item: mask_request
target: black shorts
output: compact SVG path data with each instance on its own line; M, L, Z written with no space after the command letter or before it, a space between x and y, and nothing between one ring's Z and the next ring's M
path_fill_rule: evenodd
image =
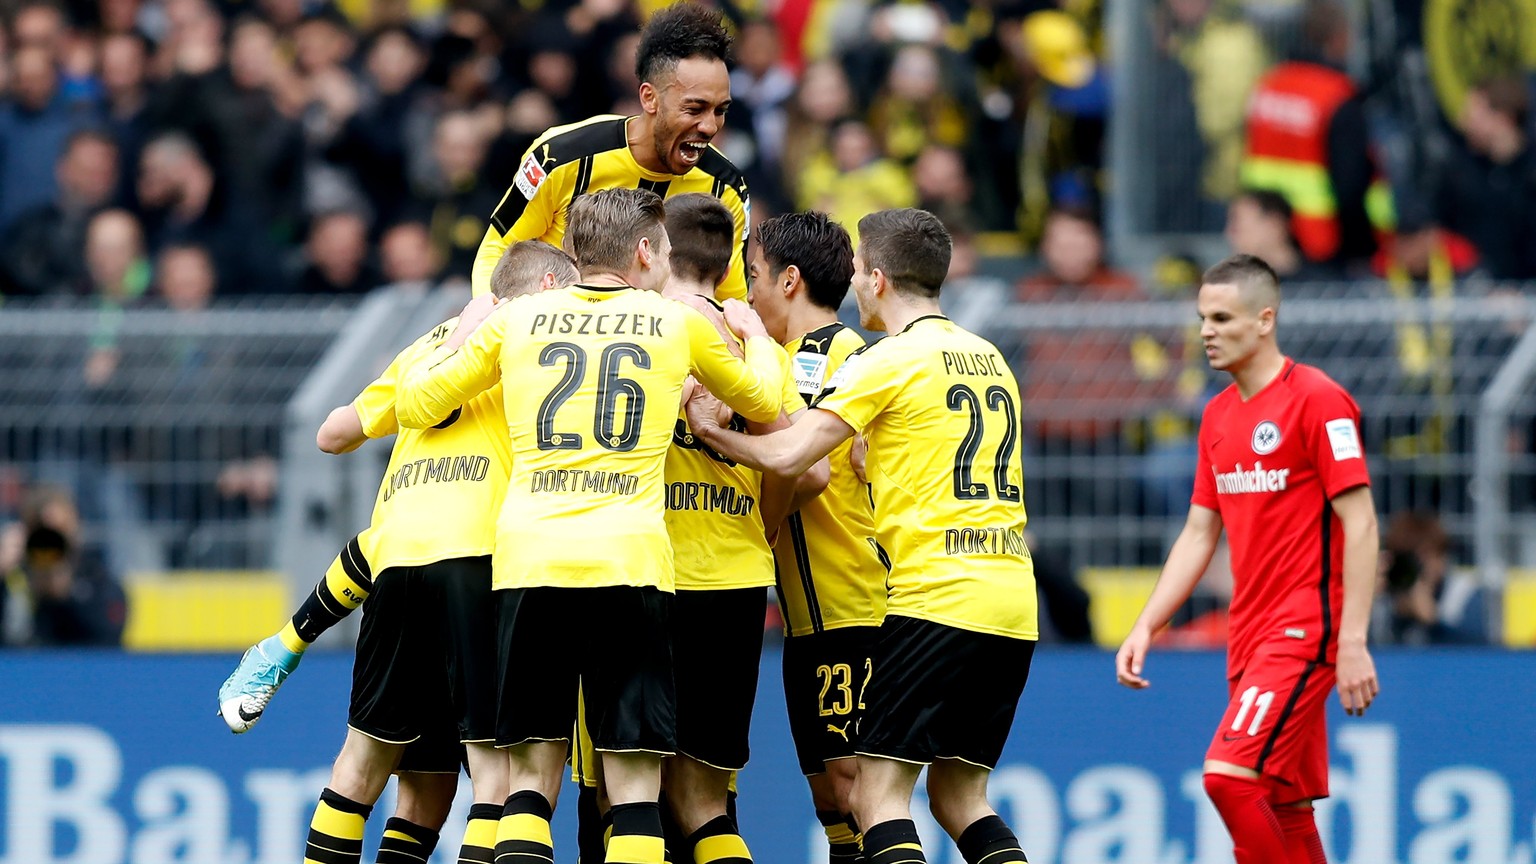
M606 586L589 588L535 587L500 591L498 645L500 670L496 744L503 747L531 741L570 741L577 713L578 683L585 698L586 716L597 751L646 751L669 755L675 751L675 696L670 629L674 595L652 587ZM573 640L570 633L578 625L579 636Z
M828 761L854 756L853 735L864 712L865 692L872 670L870 654L879 633L877 626L852 626L785 638L783 650L783 682L790 727L802 773L808 775L824 773Z
M495 620L489 555L438 562L419 567L389 568L378 575L363 612L354 665L348 725L369 736L389 743L408 743L429 734L451 741L450 747L464 741L488 742L494 738L495 702L494 650Z
M994 769L1006 741L1029 671L1036 642L976 632L911 618L888 616L882 625L873 650L873 673L865 694L866 710L855 741L857 753L928 765L936 759L955 759Z
M767 598L766 587L722 590L678 590L672 627L677 699L676 751L697 761L724 770L744 769L749 757L749 733L759 674Z

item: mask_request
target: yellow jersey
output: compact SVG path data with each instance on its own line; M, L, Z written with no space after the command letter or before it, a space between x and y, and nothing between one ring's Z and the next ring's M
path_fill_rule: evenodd
M869 446L865 469L873 488L877 537L891 557L887 614L916 618L962 629L1021 639L1038 639L1037 599L1032 560L1023 536L1026 521L1019 456L1020 400L1015 376L995 346L939 315L928 315L850 357L829 381L812 407L830 411L864 434Z
M472 269L472 292L477 296L490 292L490 275L508 246L517 241L539 239L561 247L569 203L579 195L611 188L647 188L664 198L685 193L708 193L720 199L730 211L740 240L733 248L727 274L715 294L720 299L746 299L744 252L750 225L750 195L743 175L720 151L709 146L696 164L686 175L655 173L640 166L628 146L626 128L630 118L617 115L599 115L578 123L551 128L535 140L521 162L516 179L493 212Z
M847 626L878 626L885 616L887 564L875 538L874 516L868 488L856 475L851 464L852 438L829 454L830 476L828 488L789 517L775 544L777 592L786 634L796 637ZM799 396L809 405L820 394L826 382L865 342L855 330L836 322L809 332L792 343L792 371Z
M762 473L723 457L693 435L681 410L675 425L666 464L666 522L675 561L676 587L680 590L718 590L765 587L774 584L773 554L768 544L760 507L762 487ZM802 404L788 369L789 359L779 347L779 362L785 369L782 399L785 411L794 411ZM731 423L738 431L746 431L745 421L738 415Z
M454 331L457 318L436 327L397 355L380 377L367 386L353 401L367 438L379 438L398 433L368 527L359 536L360 549L375 574L391 567L416 566L458 558L493 554L496 520L507 486L511 462L511 446L507 438L500 385L465 401L434 427L422 429L399 428L395 410L399 382L409 370L424 359Z
M780 415L784 371L780 346L764 337L747 340L744 362L732 354L709 319L685 304L634 288L575 285L510 300L492 313L457 351L439 348L428 363L417 364L401 383L396 408L402 426L424 426L441 421L453 408L501 380L514 464L498 523L493 567L495 588L651 586L674 590L673 554L666 530L664 468L685 380L691 372L717 396L750 419L767 423Z

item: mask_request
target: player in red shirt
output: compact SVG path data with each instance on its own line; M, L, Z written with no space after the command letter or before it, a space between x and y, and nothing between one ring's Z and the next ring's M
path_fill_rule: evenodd
M1206 755L1203 784L1234 839L1236 864L1326 864L1312 814L1312 801L1327 796L1328 752L1324 705L1335 681L1346 713L1361 716L1380 690L1366 640L1380 542L1359 431L1359 409L1346 391L1322 372L1282 355L1275 339L1280 296L1277 274L1260 258L1236 254L1206 271L1198 299L1202 341L1212 368L1230 373L1234 383L1209 402L1200 425L1196 482L1186 525L1172 548L1158 582L1115 660L1118 682L1136 690L1150 685L1141 675L1152 638L1189 596L1213 556L1224 526L1231 552L1233 578L1227 672L1230 701Z

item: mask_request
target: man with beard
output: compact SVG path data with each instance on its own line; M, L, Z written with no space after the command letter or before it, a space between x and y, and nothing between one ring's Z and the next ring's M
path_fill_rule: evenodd
M492 214L473 267L472 281L475 295L489 292L489 275L507 245L521 240L540 239L559 246L565 232L567 208L575 197L608 188L642 188L665 197L692 192L710 193L725 202L741 241L733 250L727 275L717 292L717 299L746 299L746 285L743 255L750 219L749 193L742 173L709 143L720 130L731 101L726 57L731 41L718 12L692 2L680 2L657 13L642 31L636 62L641 113L635 116L600 115L578 123L552 128L536 140L524 156L516 178Z

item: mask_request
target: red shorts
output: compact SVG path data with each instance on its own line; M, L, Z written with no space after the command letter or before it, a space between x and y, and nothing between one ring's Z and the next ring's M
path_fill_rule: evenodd
M1334 665L1299 657L1268 653L1261 648L1230 686L1230 702L1205 757L1259 771L1269 788L1272 802L1280 804L1328 796L1328 742L1324 707L1337 678Z

